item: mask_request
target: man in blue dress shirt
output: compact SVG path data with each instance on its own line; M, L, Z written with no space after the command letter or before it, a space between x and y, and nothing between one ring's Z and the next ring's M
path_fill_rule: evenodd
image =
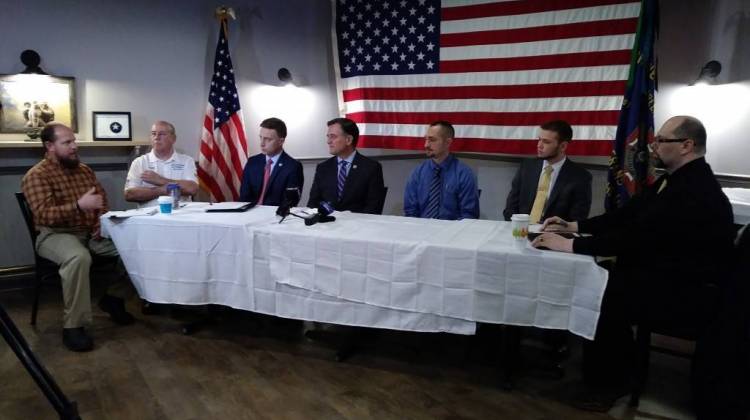
M430 125L425 136L425 149L428 159L413 171L406 185L404 197L404 215L410 217L433 218L449 220L457 220L467 218L475 219L479 217L479 202L475 175L469 167L450 154L450 146L455 134L453 126L448 121L436 121Z

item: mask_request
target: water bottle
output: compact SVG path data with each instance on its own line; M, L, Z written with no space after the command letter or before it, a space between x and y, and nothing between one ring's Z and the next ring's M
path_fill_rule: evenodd
M172 209L179 209L179 201L181 193L179 184L175 183L169 183L167 186L167 194L172 197Z

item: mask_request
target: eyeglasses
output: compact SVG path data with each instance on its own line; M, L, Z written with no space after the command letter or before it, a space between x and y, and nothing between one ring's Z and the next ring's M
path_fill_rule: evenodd
M660 136L655 136L654 141L654 142L659 144L664 143L678 143L683 142L687 140L689 140L689 138L683 138L667 139Z
M164 137L168 136L172 134L171 132L155 132L153 131L149 134L153 137Z

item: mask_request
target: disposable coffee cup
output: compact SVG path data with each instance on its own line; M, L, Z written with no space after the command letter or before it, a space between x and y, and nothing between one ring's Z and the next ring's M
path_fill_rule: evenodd
M513 214L511 218L512 228L512 236L517 240L526 240L528 236L529 221L530 217L528 214Z
M158 197L158 201L160 212L160 213L165 214L170 214L172 211L173 198L170 196L160 196Z

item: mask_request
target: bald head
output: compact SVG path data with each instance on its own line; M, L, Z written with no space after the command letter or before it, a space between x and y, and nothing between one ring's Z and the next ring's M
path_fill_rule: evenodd
M665 122L664 127L669 128L672 134L676 138L684 138L692 140L694 144L694 152L698 155L703 156L706 152L706 142L707 136L705 128L699 119L691 116L686 116L676 116L671 118Z
M40 133L40 138L43 144L47 142L54 142L56 138L58 131L68 130L72 132L69 127L61 123L55 122L50 123L46 124Z

